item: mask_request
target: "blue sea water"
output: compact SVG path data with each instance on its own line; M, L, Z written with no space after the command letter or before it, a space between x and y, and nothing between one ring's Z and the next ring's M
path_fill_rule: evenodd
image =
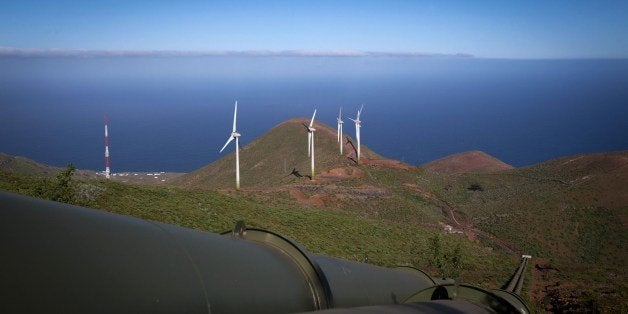
M339 105L348 116L364 104L362 142L382 155L414 164L420 164L454 153L470 150L481 150L515 166L523 166L566 155L628 149L628 60L502 60L462 58L352 57L62 57L0 58L0 151L59 166L72 162L79 168L101 170L104 163L103 115L109 115L112 171L191 171L221 157L218 151L230 133L233 102L239 101L239 127L244 145L284 120L298 116L309 117L314 108L318 109L317 118L334 127ZM347 122L345 130L352 136L355 129Z

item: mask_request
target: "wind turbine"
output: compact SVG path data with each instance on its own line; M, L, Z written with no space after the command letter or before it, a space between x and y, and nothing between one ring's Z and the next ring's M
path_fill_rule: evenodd
M361 125L360 116L363 108L363 104L360 109L357 112L357 116L355 120L350 118L349 119L353 121L355 124L356 129L357 149L357 162L359 165L360 161L361 152L360 147L360 131Z
M313 126L314 121L316 113L316 109L315 108L313 115L309 124L309 126L307 126L308 136L308 154L311 158L311 180L314 180L315 171L314 152L314 133L316 130Z
M342 139L343 127L342 114L342 110L340 106L340 108L339 115L337 119L337 139L339 143L340 147L340 155L344 154L343 153L343 143Z
M231 134L227 141L222 148L219 153L221 153L228 145L231 141L235 139L236 166L236 189L240 189L240 183L239 160L239 137L242 135L236 131L237 106L237 102L236 100L235 105L233 123L232 133Z

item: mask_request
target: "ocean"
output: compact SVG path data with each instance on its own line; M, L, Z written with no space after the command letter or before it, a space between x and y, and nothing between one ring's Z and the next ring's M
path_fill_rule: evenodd
M511 60L443 57L155 57L0 57L0 151L57 166L71 162L81 169L103 170L104 166L103 116L108 114L112 171L163 171L190 172L223 156L217 152L230 134L234 100L239 102L239 128L242 144L248 143L282 121L295 117L310 117L314 108L318 109L317 119L334 127L340 105L346 118L345 131L353 137L355 129L348 119L363 104L362 143L382 155L417 165L451 154L471 150L482 150L514 166L524 166L566 155L628 149L628 60Z

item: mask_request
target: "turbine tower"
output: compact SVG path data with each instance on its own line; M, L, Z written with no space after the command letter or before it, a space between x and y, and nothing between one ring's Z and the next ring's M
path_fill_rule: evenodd
M343 153L343 142L342 140L343 128L342 111L341 106L340 108L339 115L337 119L337 139L339 143L340 147L340 155L344 154Z
M110 180L110 165L109 146L108 125L108 118L106 114L104 117L104 124L105 144L105 177Z
M359 165L360 161L361 154L360 141L360 131L361 125L360 116L363 108L363 104L359 110L358 110L356 119L355 120L350 118L349 119L353 121L354 121L356 130L357 148L357 162Z
M239 137L242 135L236 131L237 108L237 102L236 100L235 104L232 133L225 144L222 148L219 153L221 153L227 146L231 141L235 139L236 166L236 189L240 189L240 183L239 160Z
M309 124L309 126L307 126L308 136L308 154L311 158L311 180L314 180L315 172L315 163L314 142L314 133L316 130L313 126L314 121L316 113L316 109L315 108L313 115Z

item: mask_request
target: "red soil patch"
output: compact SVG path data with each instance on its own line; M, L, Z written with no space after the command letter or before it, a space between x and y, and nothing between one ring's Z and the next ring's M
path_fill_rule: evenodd
M389 159L373 159L362 157L360 161L362 163L360 164L369 165L381 166L385 167L398 169L409 170L416 169L416 166L414 166L404 163L400 161Z
M512 169L513 167L481 151L469 151L448 156L422 165L426 169L435 172L449 174L469 173L472 172L480 173L493 172Z
M558 280L553 277L558 272L553 269L546 269L542 266L549 264L549 260L542 258L534 258L534 263L530 263L532 274L530 289L530 298L533 304L542 300L547 294L547 289L555 286ZM536 267L537 264L541 267Z
M305 196L302 192L296 189L289 189L289 192L291 196L295 198L299 202L315 206L324 206L324 199L331 197L324 194L316 194L309 198Z
M364 175L364 171L356 167L342 167L338 168L335 168L322 172L315 177L315 181L318 183L327 183L335 181L351 179L358 178L362 177Z

